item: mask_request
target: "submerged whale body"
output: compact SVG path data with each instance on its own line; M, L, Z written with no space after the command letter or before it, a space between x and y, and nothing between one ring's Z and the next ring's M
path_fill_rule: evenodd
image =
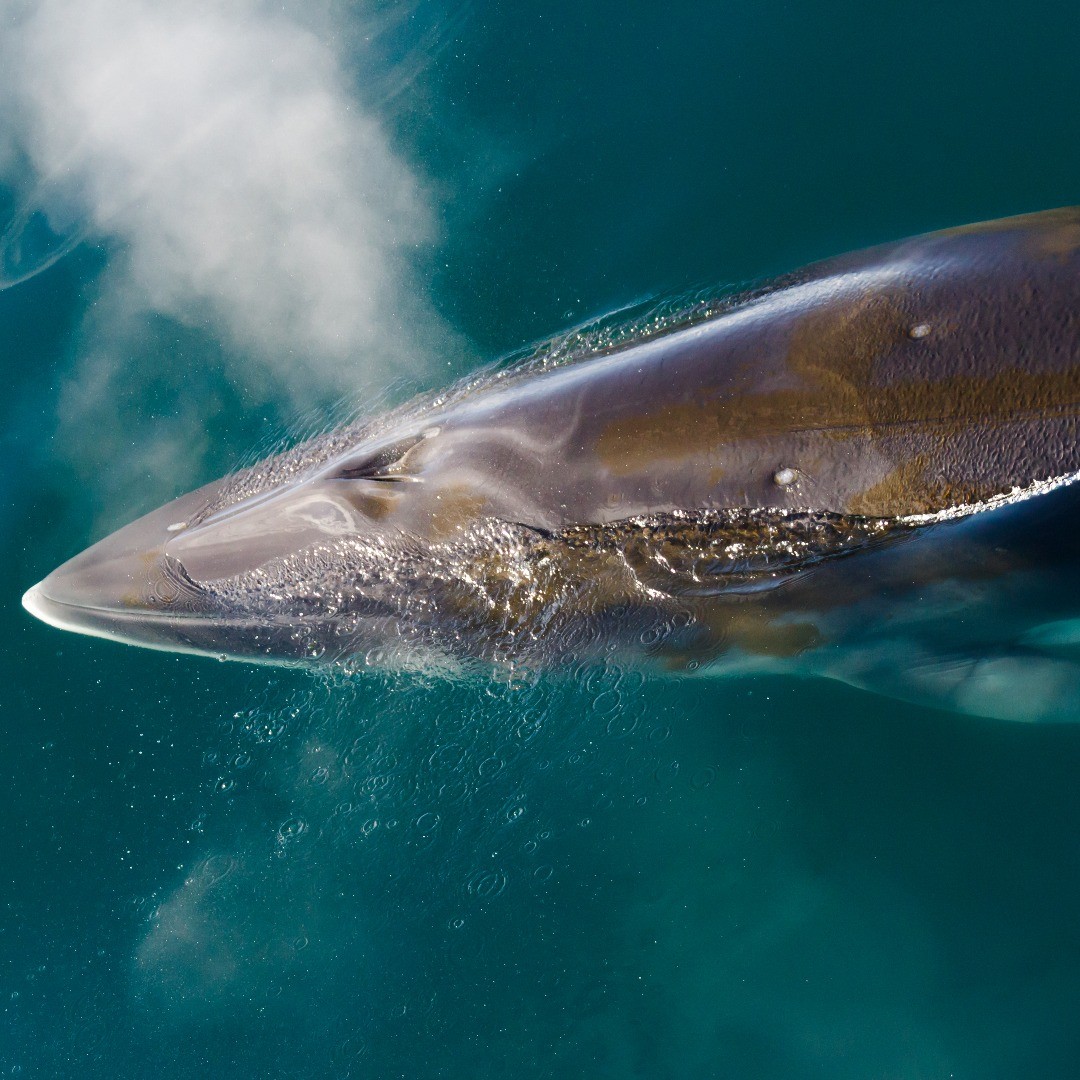
M134 644L248 660L403 664L457 668L470 661L545 667L610 656L667 670L784 671L819 675L975 714L1011 718L1080 718L1080 621L1073 479L1080 471L1080 209L1065 209L935 233L816 264L715 311L698 307L667 330L555 364L536 363L493 374L456 391L326 435L189 494L132 523L61 566L26 594L24 606L52 625Z

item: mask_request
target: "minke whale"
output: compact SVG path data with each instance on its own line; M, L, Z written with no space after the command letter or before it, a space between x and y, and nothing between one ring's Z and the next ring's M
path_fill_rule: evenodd
M24 595L25 608L53 626L138 645L243 660L421 668L452 673L482 667L559 671L581 663L637 664L663 672L783 672L832 678L896 697L982 716L1012 719L1080 719L1080 487L1080 207L1038 213L937 232L824 261L725 303L692 306L682 318L622 342L498 368L440 394L318 437L166 504L70 559Z

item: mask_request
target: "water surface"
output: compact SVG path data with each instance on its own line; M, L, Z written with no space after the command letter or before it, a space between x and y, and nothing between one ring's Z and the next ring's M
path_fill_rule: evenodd
M70 77L58 89L30 66L4 78L3 203L13 221L38 197L62 237L30 236L2 265L41 272L0 293L3 593L0 974L0 1071L21 1076L444 1077L1002 1077L1068 1075L1076 1069L1080 955L1080 728L1007 724L916 708L836 685L790 679L677 682L597 667L553 679L452 684L414 676L324 677L150 653L59 633L29 620L17 605L22 590L108 528L234 466L351 392L392 401L586 318L663 290L741 282L851 248L951 224L1080 201L1078 17L1059 5L637 5L481 3L287 12L294 30L252 20L245 41L288 43L303 58L284 90L258 65L220 60L182 81L196 112L259 134L252 148L293 133L261 172L221 141L159 147L149 137L175 123L170 94L145 92L147 125L87 134L75 74L107 69L114 45L145 19L142 49L160 48L150 7L105 5L77 40L61 18L7 41ZM250 317L299 298L309 307L339 280L380 283L359 323L346 318L348 294L318 322ZM359 155L338 163L313 123L288 128L284 116L308 80L342 110L316 114ZM236 26L183 8L191 57L228 57ZM279 266L271 252L297 221L321 242ZM160 92L160 62L143 70L127 53L119 69ZM47 266L65 232L85 240ZM345 114L378 124L379 137L358 134ZM67 144L43 144L48 117Z

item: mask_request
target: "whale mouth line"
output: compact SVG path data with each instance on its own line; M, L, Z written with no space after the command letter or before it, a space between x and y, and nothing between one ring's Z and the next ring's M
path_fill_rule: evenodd
M151 607L135 607L127 608L105 605L88 604L57 599L47 593L39 582L24 593L21 601L23 606L30 614L52 626L62 629L76 628L87 633L92 631L61 617L57 612L70 612L73 616L80 613L90 617L107 618L120 622L161 623L198 618L198 613L179 610L167 612L155 610Z
M22 605L33 616L56 629L73 631L86 636L167 653L216 657L222 660L238 660L258 664L279 664L283 662L256 653L236 655L224 649L219 649L172 637L160 640L138 633L139 628L175 626L181 622L191 626L214 624L221 625L224 620L184 611L169 613L142 608L129 610L60 601L49 596L38 583L22 596ZM302 659L285 660L286 665L301 666ZM77 618L81 612L83 620Z
M156 641L133 632L139 626L145 627L149 624L161 626L177 616L167 616L163 613L145 610L131 611L108 607L64 602L49 596L38 583L22 596L22 606L32 615L51 627L105 640L171 653L208 654L210 650L189 646L180 641Z

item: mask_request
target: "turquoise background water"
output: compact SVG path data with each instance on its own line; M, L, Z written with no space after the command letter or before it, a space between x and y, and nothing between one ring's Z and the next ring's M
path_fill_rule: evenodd
M0 1073L25 1076L438 1077L1005 1077L1075 1075L1080 997L1080 729L1013 725L920 709L839 686L794 679L658 682L615 671L511 686L365 674L349 680L150 653L60 633L30 620L18 606L20 592L110 526L228 468L297 417L295 399L254 394L221 359L236 348L204 325L151 320L108 410L65 419L59 403L81 377L77 359L118 245L93 236L50 269L0 294L2 649L0 653ZM358 64L355 87L424 187L439 229L410 255L410 278L455 343L420 379L433 385L569 324L661 290L748 280L858 246L952 224L1080 201L1080 16L1066 4L492 4L481 0L457 11L422 3L374 36L378 70L413 72L394 94L368 92ZM178 437L152 460L143 452L162 426ZM12 212L26 191L12 165L5 196ZM362 27L365 11L340 8L340 26Z

